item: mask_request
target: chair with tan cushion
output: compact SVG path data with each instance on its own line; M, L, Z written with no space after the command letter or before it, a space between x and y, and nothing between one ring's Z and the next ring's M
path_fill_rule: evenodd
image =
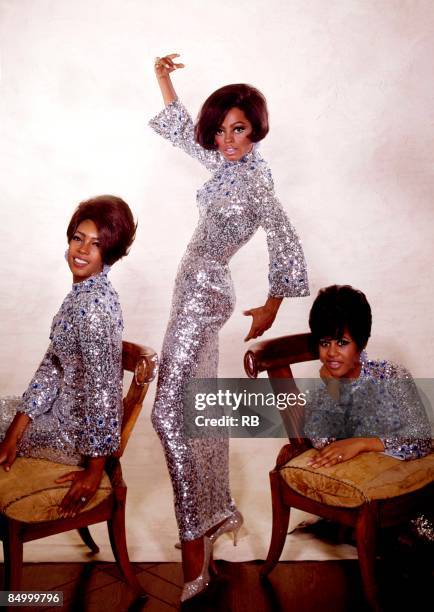
M371 452L363 453L349 460L327 468L312 468L307 462L316 452L308 441L301 436L303 415L298 407L289 414L285 414L287 429L292 432L290 442L281 449L275 467L270 473L273 516L272 536L267 559L261 571L263 578L270 573L279 560L288 530L290 508L293 507L354 528L362 579L366 598L372 609L379 609L377 587L375 578L376 530L406 522L417 512L432 507L434 500L434 453L417 460L401 461L381 453ZM267 371L273 388L278 392L295 390L290 364L318 359L317 355L311 352L309 341L310 334L299 334L255 343L245 355L245 371L251 377L255 379L260 371Z
M55 484L56 479L71 471L84 469L78 466L65 465L46 460L18 457L8 473L0 468L0 536L3 541L6 590L19 590L21 582L23 554L23 543L77 528L84 542L94 553L99 551L87 526L101 522L107 522L111 546L116 560L126 581L138 595L146 596L131 567L126 544L125 527L125 505L127 488L122 476L120 460L143 403L149 384L154 378L157 368L157 356L152 349L123 341L122 363L124 371L132 372L133 376L128 392L123 401L124 411L119 452L107 459L104 474L98 491L76 516L62 519L58 513L59 505L70 486L70 482Z

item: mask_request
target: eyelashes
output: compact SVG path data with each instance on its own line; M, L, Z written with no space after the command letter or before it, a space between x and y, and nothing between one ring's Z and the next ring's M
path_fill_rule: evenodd
M78 235L73 235L71 241L82 242L82 238ZM93 242L92 241L92 246L100 247L100 243L97 241Z
M236 126L233 131L238 134L243 133L246 129L246 127L242 126ZM222 129L218 129L216 132L217 137L218 136L223 135L223 133L224 133Z
M343 347L348 345L351 342L349 340L342 338L338 339L337 338L336 342L339 347ZM330 341L328 340L321 340L320 339L319 344L322 348L326 348L330 345Z

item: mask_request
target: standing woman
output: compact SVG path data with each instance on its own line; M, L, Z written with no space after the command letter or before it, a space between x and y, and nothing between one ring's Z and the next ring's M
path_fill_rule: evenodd
M228 85L214 92L203 104L196 126L182 103L178 100L169 74L184 65L174 63L175 53L155 60L155 72L166 107L149 123L154 130L206 166L213 174L198 192L199 222L178 269L169 321L163 345L157 393L151 420L163 444L174 492L175 511L179 529L185 585L181 597L183 602L203 591L209 582L209 568L214 540L224 532L233 531L234 537L243 522L229 491L228 441L219 439L188 439L183 432L183 393L191 378L217 378L218 350L218 332L233 312L235 300L228 264L231 258L252 236L260 225L265 229L270 259L269 276L269 294L264 305L244 312L252 317L251 328L245 340L258 337L272 325L283 297L307 296L309 292L305 260L299 238L274 194L271 172L254 145L268 133L268 116L265 98L257 89L245 84Z

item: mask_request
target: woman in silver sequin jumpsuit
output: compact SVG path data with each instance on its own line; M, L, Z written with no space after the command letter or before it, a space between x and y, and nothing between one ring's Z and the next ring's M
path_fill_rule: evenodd
M17 455L45 459L72 465L85 465L85 470L72 472L62 477L62 481L73 480L72 484L61 505L61 512L72 515L91 498L99 486L106 457L116 451L119 445L122 416L122 314L117 294L107 277L111 265L126 253L134 238L135 226L131 212L125 201L113 196L101 196L80 204L70 222L67 233L69 245L66 258L73 275L73 285L52 322L49 346L23 397L0 399L0 462L6 470L10 469Z
M271 326L282 298L309 295L305 260L300 242L283 209L274 194L271 172L254 144L268 132L265 100L257 90L246 85L228 86L214 93L204 104L196 130L188 112L177 98L168 74L181 65L173 63L174 55L156 60L156 73L166 106L149 124L154 130L206 166L213 176L198 190L199 221L177 273L170 317L162 349L157 393L152 416L153 425L162 441L174 491L175 508L183 554L184 577L187 582L198 575L203 557L203 536L210 533L234 512L235 506L230 494L228 472L228 440L189 439L183 435L183 392L191 377L212 378L217 376L218 348L218 332L233 312L235 301L228 265L231 258L253 235L261 225L266 232L270 261L269 275L270 287L268 300L264 306L244 313L253 315L253 323L247 339L260 335ZM192 557L201 559L195 564Z

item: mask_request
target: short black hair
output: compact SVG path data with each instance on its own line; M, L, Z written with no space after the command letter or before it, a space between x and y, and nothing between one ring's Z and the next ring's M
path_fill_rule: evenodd
M105 264L111 265L127 254L135 236L137 225L134 221L132 213L127 203L119 197L111 195L101 195L81 202L75 211L69 223L67 230L67 238L70 242L80 223L88 219L94 222L98 230L98 237L102 258Z
M195 137L197 142L206 149L213 150L217 149L215 142L215 136L229 110L234 107L242 110L252 125L252 132L250 138L252 142L257 142L263 139L269 131L268 114L266 100L262 93L254 87L247 84L229 84L215 91L206 99L200 111L195 128Z
M332 285L320 290L312 306L309 316L309 325L311 330L313 346L318 347L319 341L323 338L341 338L347 329L359 350L363 350L366 345L371 333L372 319L371 308L364 293L348 285Z

